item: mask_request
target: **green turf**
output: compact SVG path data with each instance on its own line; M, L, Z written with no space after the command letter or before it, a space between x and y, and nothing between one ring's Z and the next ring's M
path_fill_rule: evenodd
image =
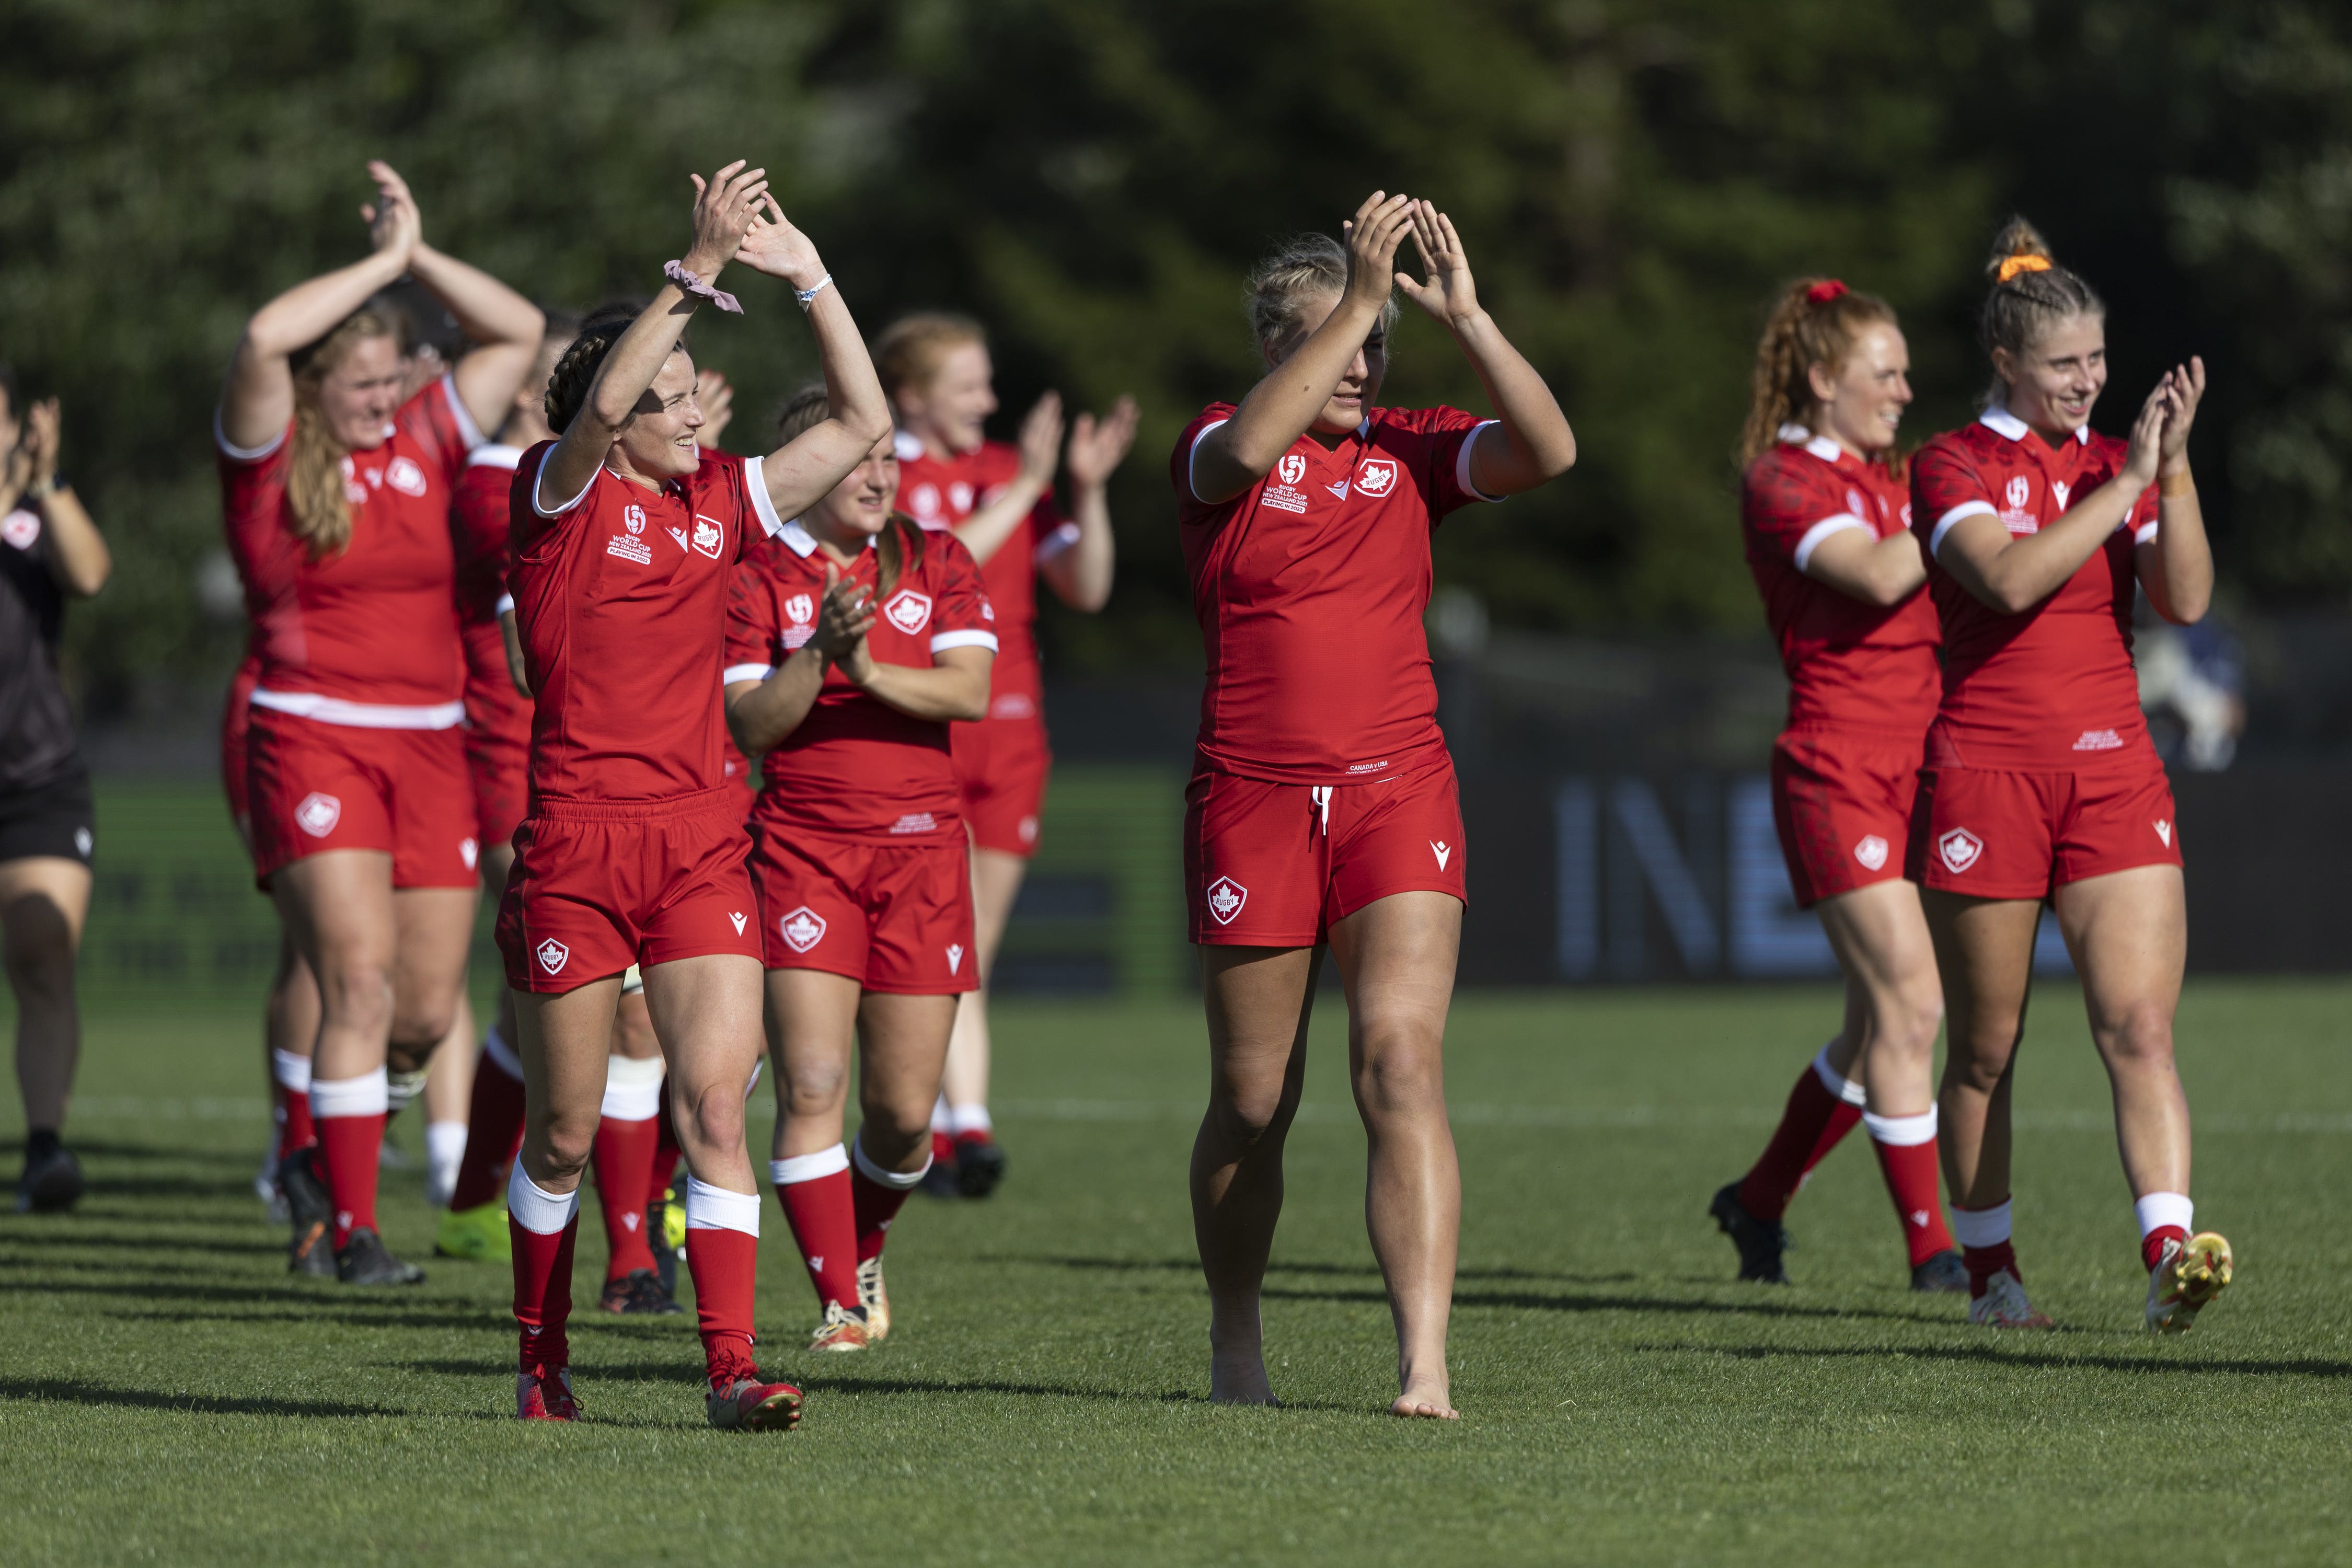
M291 1281L246 1184L264 1134L249 1009L101 1014L92 1019L77 1133L95 1189L72 1218L0 1217L0 1562L2343 1562L2352 1552L2352 1244L2339 1215L2352 1187L2352 985L2206 984L2191 989L2180 1029L2199 1133L2198 1215L2237 1243L2241 1281L2186 1342L2154 1342L2137 1327L2141 1284L2099 1076L2070 994L2046 985L2021 1073L2019 1247L2056 1334L2000 1338L1966 1327L1958 1303L1906 1294L1895 1225L1860 1141L1837 1152L1794 1208L1793 1289L1734 1286L1729 1247L1702 1217L1710 1189L1743 1168L1832 1016L1828 994L1809 988L1465 999L1449 1046L1467 1215L1453 1342L1460 1425L1403 1424L1380 1414L1392 1385L1390 1324L1360 1222L1360 1153L1327 1005L1265 1312L1281 1411L1213 1409L1205 1403L1205 1300L1192 1261L1181 1174L1202 1079L1199 1023L1186 1009L1029 1005L1002 1009L1002 1130L1014 1160L1009 1185L987 1205L917 1205L893 1234L893 1340L850 1362L795 1355L812 1302L772 1203L761 1291L768 1363L809 1388L807 1424L788 1436L728 1436L703 1427L688 1325L585 1320L573 1335L586 1425L555 1431L510 1422L512 1339L502 1269L443 1262L422 1289L365 1296ZM394 1246L421 1256L431 1223L414 1174L392 1175L385 1215ZM578 1289L591 1300L601 1251L590 1216Z

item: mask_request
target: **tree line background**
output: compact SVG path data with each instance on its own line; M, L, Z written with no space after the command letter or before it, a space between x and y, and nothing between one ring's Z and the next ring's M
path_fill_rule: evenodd
M116 549L115 582L69 619L72 662L93 717L154 717L224 680L244 634L197 591L220 537L209 425L219 378L246 315L276 289L361 253L365 157L388 157L417 190L430 239L558 305L648 290L687 234L688 172L740 154L762 162L869 329L912 307L965 309L993 331L1004 432L1045 386L1088 406L1132 391L1146 418L1114 493L1121 583L1104 616L1047 616L1048 657L1074 669L1178 666L1199 658L1166 474L1171 439L1202 403L1245 390L1257 369L1240 307L1242 272L1273 239L1337 224L1374 186L1433 196L1455 217L1490 309L1555 386L1581 439L1577 470L1536 496L1459 514L1439 531L1439 576L1479 593L1498 624L1632 637L1753 633L1761 621L1738 546L1733 443L1760 315L1788 277L1826 271L1890 299L1905 316L1918 392L1907 440L1968 418L1985 376L1969 335L1988 238L2007 212L2024 211L2108 298L2114 379L2097 422L2117 431L2163 364L2201 351L2214 376L2197 453L2228 594L2252 606L2346 605L2352 574L2352 8L2309 0L0 0L0 357L66 405L67 463ZM753 279L744 318L698 323L696 349L741 388L730 446L747 451L814 363L790 300ZM1408 307L1384 402L1480 404L1476 384L1438 330Z

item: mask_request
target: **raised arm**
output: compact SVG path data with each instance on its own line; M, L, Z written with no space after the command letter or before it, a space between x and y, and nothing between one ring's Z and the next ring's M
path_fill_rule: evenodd
M29 405L22 447L27 460L23 501L39 510L44 524L41 536L45 563L54 579L70 595L88 598L100 591L111 574L111 558L107 545L70 486L58 481L58 464L62 436L58 401L52 397Z
M1450 219L1427 200L1411 203L1412 232L1428 279L1419 283L1402 271L1395 274L1398 288L1453 334L1481 381L1498 422L1494 430L1481 434L1472 452L1468 471L1474 487L1484 496L1501 497L1528 491L1568 470L1577 457L1574 434L1546 382L1507 340L1479 304L1466 255Z
M2167 384L2159 384L2146 401L2134 425L2126 466L2116 477L2074 504L2052 525L2033 534L2012 535L1989 505L1946 526L1938 520L1943 537L1935 546L1936 558L1969 593L1992 608L2006 614L2020 614L2054 593L2104 544L2158 475L2160 439L2168 407Z
M1015 476L994 499L979 507L951 531L959 541L980 564L990 560L1051 487L1058 464L1065 426L1060 395L1049 389L1024 417L1017 441L1021 462Z
M667 281L604 358L582 407L542 464L535 499L541 509L563 504L583 493L606 458L616 432L635 408L667 360L703 296L689 293L676 281ZM690 174L696 192L693 243L680 265L707 287L739 250L754 217L754 206L767 188L763 169L747 169L742 159L720 168L709 182Z
M404 179L385 163L372 160L367 169L378 184L383 205L404 205L415 222L406 271L445 305L475 346L458 360L454 369L458 396L478 429L494 433L502 424L536 355L544 326L543 314L520 294L482 270L433 249L422 238L421 214Z
M363 260L299 284L268 302L250 319L234 353L219 409L222 434L232 446L250 450L275 440L293 417L295 396L290 355L325 335L373 295L406 273L419 235L415 205L380 184L380 201L360 210L369 223L373 253Z
M1364 202L1346 227L1350 272L1339 301L1321 324L1249 392L1230 418L1199 441L1191 458L1192 483L1198 500L1213 504L1236 497L1264 478L1285 451L1311 427L1379 321L1389 298L1394 254L1412 226L1411 198L1376 192Z
M755 213L740 244L739 258L759 271L785 279L802 298L817 343L831 414L771 454L761 465L769 496L778 516L791 519L835 489L892 429L888 403L854 319L811 240L789 222L771 197L764 216Z
M1101 420L1083 413L1073 422L1066 468L1071 486L1071 515L1078 534L1071 544L1047 556L1039 569L1058 597L1073 608L1092 615L1107 605L1114 581L1116 544L1108 507L1108 480L1131 447L1139 417L1134 398L1122 395Z
M2178 626L2200 621L2210 607L2213 576L2212 557L2185 447L2207 383L2201 357L2192 357L2187 366L2178 367L2165 378L2168 400L2158 463L2159 518L2156 539L2137 545L2135 560L2137 575L2158 616Z

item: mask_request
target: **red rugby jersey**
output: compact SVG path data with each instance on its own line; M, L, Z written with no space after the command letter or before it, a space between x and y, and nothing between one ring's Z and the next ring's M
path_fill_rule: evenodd
M2158 491L2153 485L2141 494L2109 539L2052 595L2021 614L2004 615L1978 600L1937 564L1931 564L1929 585L1941 617L1945 646L1942 697L1927 751L1928 765L2035 771L2076 771L2128 756L2134 766L2154 760L2140 708L2132 653L2136 544L2157 537ZM1997 515L2014 535L2033 534L2123 470L2127 443L2083 428L2057 449L1998 406L1968 426L1934 437L1913 459L1914 523L1933 556L1955 523L1973 515Z
M600 467L581 494L545 512L534 494L551 440L526 451L513 476L509 505L515 554L509 578L534 700L530 777L533 799L656 800L719 788L724 782L725 730L720 679L730 575L752 539L782 530L764 486L761 460L704 448L698 470L653 490Z
M1042 667L1035 638L1037 566L1077 542L1078 527L1061 513L1050 488L988 561L978 565L984 589L996 613L1001 649L992 671L990 719L1030 720L1042 718ZM1018 474L1021 458L1015 445L992 441L944 462L929 458L919 441L901 432L896 440L901 477L895 505L929 531L959 527L975 510L995 499Z
M1206 646L1207 671L1197 750L1203 763L1243 776L1312 785L1360 782L1444 748L1423 617L1433 588L1430 531L1445 514L1482 497L1469 482L1471 437L1491 422L1452 408L1377 409L1332 449L1303 435L1260 481L1235 498L1213 505L1198 500L1192 484L1192 458L1198 442L1231 416L1234 405L1213 403L1183 431L1171 458L1181 538Z
M949 723L914 718L856 689L835 665L827 668L814 705L798 726L765 756L753 820L794 831L856 838L961 840L960 795L950 758ZM763 679L814 634L829 559L797 521L751 551L734 575L728 622L725 683ZM994 616L977 564L952 534L925 530L923 559L882 597L867 647L877 662L929 668L936 653L961 647L999 648ZM842 574L846 582L873 584L878 571L878 552L870 546Z
M1872 731L1920 741L1936 712L1939 689L1936 607L1923 586L1893 608L1879 608L1805 574L1813 550L1834 533L1856 529L1880 540L1908 530L1912 514L1908 487L1879 463L1860 461L1832 440L1792 425L1782 427L1779 443L1751 462L1743 479L1741 521L1745 551L1790 680L1789 724Z
M317 560L293 532L286 492L291 426L257 449L236 448L215 422L227 543L242 579L263 662L255 704L331 722L383 728L447 728L460 722L463 666L454 599L455 562L448 518L453 492L469 450L484 440L456 394L454 377L445 376L423 388L398 409L381 446L346 455L341 468L353 526L348 548Z
M466 656L465 703L468 725L519 745L529 742L531 704L513 688L499 622L500 610L510 603L506 589L510 550L509 494L522 449L499 443L476 447L459 479L451 517L457 558L457 594Z

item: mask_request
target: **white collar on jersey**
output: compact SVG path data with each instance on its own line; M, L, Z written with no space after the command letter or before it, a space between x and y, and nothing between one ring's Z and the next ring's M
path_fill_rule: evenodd
M800 557L806 558L817 549L819 543L813 535L806 531L797 518L786 523L778 537ZM868 536L865 547L869 550L876 548L877 536Z
M918 460L925 455L925 449L920 440L901 428L895 432L893 439L894 454L900 462Z
M468 466L489 466L511 471L518 467L524 449L512 446L494 443L476 447L467 456Z
M2008 411L2002 404L1995 403L1988 405L1979 416L1979 422L2012 442L2021 440L2031 432L2031 427ZM2079 444L2087 446L2090 432L2086 423L2073 432Z
M1777 438L1783 443L1801 446L1809 453L1823 461L1834 464L1843 454L1843 448L1832 439L1824 436L1813 436L1806 426L1792 422L1784 424L1776 431Z

